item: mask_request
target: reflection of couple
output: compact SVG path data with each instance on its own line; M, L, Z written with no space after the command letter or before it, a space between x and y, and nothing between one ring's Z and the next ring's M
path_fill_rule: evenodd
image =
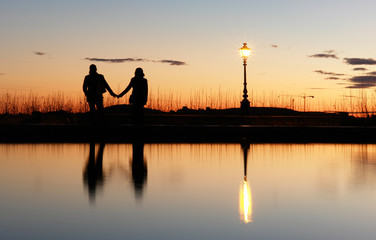
M103 159L105 143L101 143L96 154L96 143L90 143L90 147L89 156L83 171L83 180L84 184L88 191L90 203L94 203L98 191L102 190L105 182L106 176L104 172L103 165ZM132 143L132 152L131 165L132 181L135 193L135 196L138 200L142 199L144 188L146 184L147 180L147 168L146 159L144 156L144 143L141 141L136 141Z
M83 85L83 90L87 99L89 105L91 118L94 119L94 115L96 107L103 119L103 95L107 90L111 95L111 96L119 98L123 96L132 88L132 93L129 99L129 103L131 104L133 110L134 118L134 123L142 123L143 117L143 109L146 104L148 95L148 86L147 79L144 78L144 74L142 68L137 68L135 72L135 76L131 80L129 84L124 91L117 95L112 90L106 81L103 75L97 73L96 65L90 65L90 70L89 74L85 77Z

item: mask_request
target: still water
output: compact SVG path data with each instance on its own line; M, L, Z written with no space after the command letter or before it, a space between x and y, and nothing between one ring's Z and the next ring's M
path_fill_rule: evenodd
M326 144L149 144L136 143L128 144L0 144L0 239L199 239L376 239L376 145Z

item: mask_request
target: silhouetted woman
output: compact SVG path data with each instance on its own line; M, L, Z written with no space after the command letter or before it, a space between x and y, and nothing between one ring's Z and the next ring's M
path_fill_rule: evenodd
M144 106L147 102L148 94L148 86L147 79L144 78L144 74L142 68L137 68L135 71L135 75L131 80L129 84L123 92L118 95L119 98L126 94L131 88L133 89L131 95L129 99L129 103L131 104L133 111L133 116L134 116L133 120L134 124L143 124Z

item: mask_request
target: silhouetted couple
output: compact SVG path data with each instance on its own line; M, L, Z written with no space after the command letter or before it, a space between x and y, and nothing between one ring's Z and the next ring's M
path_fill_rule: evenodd
M131 104L133 112L133 124L143 124L144 105L146 105L148 96L148 86L147 79L144 78L144 74L142 68L137 68L135 72L135 76L131 80L125 90L118 95L114 93L106 81L103 75L97 73L96 65L92 64L90 67L89 75L85 77L83 85L83 90L87 99L89 105L90 111L90 118L93 124L95 121L95 115L96 109L98 110L100 117L102 121L104 120L103 111L103 95L107 90L111 95L111 96L119 98L123 96L132 88L132 93L129 99L129 103Z

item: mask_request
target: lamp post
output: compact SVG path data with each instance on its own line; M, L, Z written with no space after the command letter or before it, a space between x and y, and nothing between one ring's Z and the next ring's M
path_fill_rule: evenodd
M239 49L242 59L243 57L244 75L244 80L243 99L241 102L241 109L244 110L249 110L250 108L250 103L248 99L247 100L248 96L246 77L246 72L247 60L251 52L251 49L247 47L247 43L244 43L242 47L242 48Z

